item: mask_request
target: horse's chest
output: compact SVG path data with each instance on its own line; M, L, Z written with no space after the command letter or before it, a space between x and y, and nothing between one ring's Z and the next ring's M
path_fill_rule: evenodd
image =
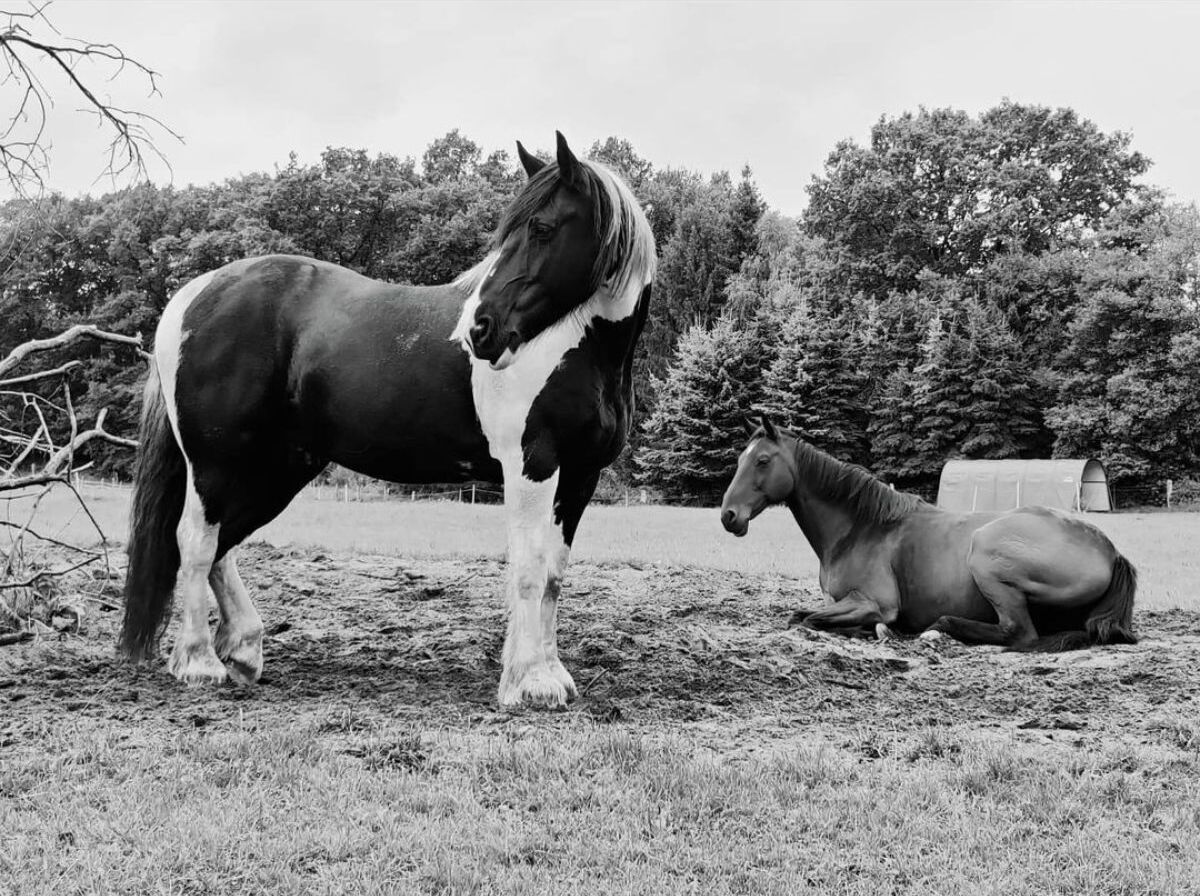
M500 461L510 475L519 469L524 477L540 482L565 462L608 463L609 446L619 440L620 415L599 372L560 356L555 363L534 357L498 372L482 362L473 362L472 385L477 414L492 455Z

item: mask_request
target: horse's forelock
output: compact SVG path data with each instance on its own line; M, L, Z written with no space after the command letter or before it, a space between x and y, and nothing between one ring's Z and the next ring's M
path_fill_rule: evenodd
M594 210L593 226L602 243L595 263L593 280L596 286L608 282L612 295L621 295L635 278L647 284L653 279L656 261L653 233L642 209L632 191L619 176L602 164L592 161L580 161L584 174L583 183ZM531 217L550 202L559 183L558 166L552 163L535 173L503 215L492 242L491 250L495 251L514 233L526 226Z

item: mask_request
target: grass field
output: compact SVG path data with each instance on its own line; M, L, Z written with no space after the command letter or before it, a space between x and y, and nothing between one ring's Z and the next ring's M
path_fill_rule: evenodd
M739 540L722 530L716 509L595 505L589 508L581 525L572 559L587 562L657 564L730 570L746 574L816 578L818 563L789 513L781 507L769 510L753 523L749 535ZM306 494L254 537L280 547L314 547L343 552L363 552L417 558L450 557L504 557L505 543L503 508L495 505L472 505L453 502L356 502L318 501ZM1138 605L1149 609L1200 608L1200 512L1086 514L1086 518L1103 530L1140 571ZM81 541L95 539L94 531L68 491L59 491L51 495L44 506L47 533ZM129 491L90 485L84 491L93 513L108 536L122 542L127 528Z
M1141 645L1053 656L1017 655L947 644L859 642L786 630L785 619L797 604L816 600L815 562L786 513L767 513L740 541L722 532L713 510L594 506L585 518L565 596L560 645L584 693L566 712L498 712L493 703L505 615L499 601L504 526L499 508L435 503L347 504L301 500L247 549L243 570L268 622L267 675L256 689L181 689L159 666L135 670L112 658L117 614L90 606L81 630L0 649L0 894L483 894L516 892L679 894L1200 894L1200 625L1199 514L1092 516L1141 570ZM65 495L53 495L38 526L47 533L86 539L86 526ZM125 528L127 493L97 488L90 503L104 530L120 539Z

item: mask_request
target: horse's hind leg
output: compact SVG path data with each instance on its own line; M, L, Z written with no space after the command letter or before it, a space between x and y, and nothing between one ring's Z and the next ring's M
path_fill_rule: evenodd
M195 486L194 471L189 467L186 497L177 531L180 559L177 587L181 606L181 626L176 636L169 663L169 670L176 678L189 684L219 683L226 679L227 673L215 651L208 623L208 579L218 548L219 525L208 522L203 504Z
M1037 639L1038 635L1030 615L1026 593L1011 580L1019 577L1018 565L1000 546L990 547L977 533L968 562L969 569L980 591L996 611L998 622L990 623L958 617L943 616L932 625L930 630L943 632L965 643L999 645L1019 650L1029 648Z
M231 549L215 563L209 576L209 582L216 597L221 617L215 639L215 650L231 678L243 684L254 684L260 676L263 664L263 623L250 598L236 565L236 551Z

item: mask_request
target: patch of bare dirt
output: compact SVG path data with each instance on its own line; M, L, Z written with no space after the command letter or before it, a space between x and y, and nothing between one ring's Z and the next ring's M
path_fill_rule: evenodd
M1196 719L1200 705L1200 614L1181 611L1137 613L1141 644L1062 654L1015 654L947 642L853 640L785 627L794 610L819 606L816 584L699 569L574 564L569 572L560 619L560 651L582 694L564 713L517 713L532 725L624 721L645 726L697 726L723 743L797 729L860 734L864 728L902 733L937 726L1009 729L1018 737L1081 745L1118 740L1163 743L1179 737L1178 719ZM359 718L400 719L437 727L503 723L514 718L494 705L505 622L502 565L494 561L415 561L377 556L334 556L254 545L243 551L241 567L267 625L266 669L260 686L187 689L167 675L164 661L138 669L116 658L114 647L119 611L89 602L80 627L0 648L0 749L33 748L47 729L81 719L110 723L123 730L227 724L232 717L262 727L345 712Z

